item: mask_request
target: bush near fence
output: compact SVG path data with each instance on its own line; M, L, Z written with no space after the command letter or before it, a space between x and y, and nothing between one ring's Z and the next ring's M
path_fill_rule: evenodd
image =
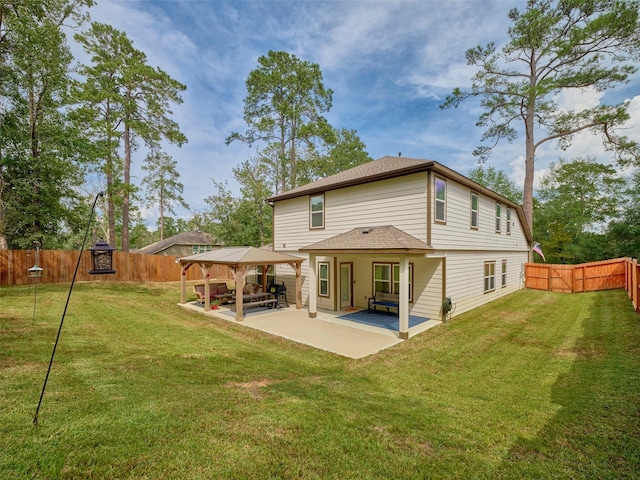
M85 250L82 255L76 281L140 282L162 282L181 281L181 266L177 264L175 256L163 256L113 251L113 267L116 273L103 275L91 275L87 273L91 268L91 251ZM38 279L38 283L63 283L72 281L78 259L79 251L61 250L40 250L38 266L42 268L42 277ZM0 250L0 286L25 285L35 282L34 278L29 277L28 269L34 266L36 262L36 255L34 250ZM223 265L213 265L210 274L210 278L221 278L228 279L233 278L230 269ZM186 273L187 280L202 280L202 273L199 268L191 267Z
M633 304L636 311L640 311L640 287L638 283L640 276L640 270L637 259L622 258L610 260L574 265L569 265L525 263L525 287L533 289L569 293L575 293L610 289L625 288Z

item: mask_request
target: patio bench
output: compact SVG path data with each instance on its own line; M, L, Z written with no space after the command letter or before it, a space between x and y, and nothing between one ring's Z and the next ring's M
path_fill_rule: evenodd
M243 307L262 306L268 306L268 308L272 308L276 305L277 301L277 299L271 298L273 299L269 299L254 301L243 303Z
M271 309L277 306L277 299L273 298L269 298L271 299L267 299L251 301L243 302L243 308L247 308L257 306L266 306ZM235 308L235 303L231 308L232 311L236 311Z
M394 308L399 311L399 294L394 294L382 292L375 292L374 296L368 299L368 312L377 311L377 306L386 307L387 312L389 312L389 308Z

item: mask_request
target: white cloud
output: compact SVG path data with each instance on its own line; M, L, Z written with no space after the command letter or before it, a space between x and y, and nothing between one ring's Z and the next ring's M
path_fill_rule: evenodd
M598 106L604 96L604 92L600 92L592 88L585 88L581 89L564 89L553 98L559 109L567 111L572 111L578 113L588 109L594 108Z

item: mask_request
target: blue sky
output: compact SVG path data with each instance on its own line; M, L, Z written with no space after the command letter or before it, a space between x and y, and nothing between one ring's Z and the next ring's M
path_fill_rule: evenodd
M524 8L527 2L514 0L384 1L285 1L141 0L100 0L90 11L92 20L110 24L126 33L136 48L146 53L150 65L161 68L187 86L182 103L173 107L173 117L190 141L181 148L168 145L164 148L178 163L185 199L195 213L206 209L205 198L214 193L211 179L228 180L233 191L237 189L231 169L255 154L255 149L236 142L227 147L224 139L234 131L244 132L243 109L248 73L257 67L257 58L271 50L283 50L321 66L325 87L333 89L333 108L326 116L333 127L355 129L374 159L390 155L436 160L463 174L478 164L472 153L484 131L474 125L481 111L477 103L470 102L457 109L439 110L439 106L454 87L468 87L475 71L465 64L466 49L493 41L499 46L505 42L510 8ZM592 106L601 101L611 103L627 99L632 102L628 136L640 141L640 74L631 82L603 95L593 92L573 92L558 98L559 104ZM571 149L562 153L553 142L543 146L537 153L536 169L539 174L560 157L592 155L604 162L611 158L601 147L599 137L586 134L577 136ZM524 137L498 146L487 164L504 171L521 186L524 176ZM146 153L141 151L131 173L141 181L140 165ZM155 224L157 211L142 209L149 224ZM177 214L188 218L189 212L179 209Z

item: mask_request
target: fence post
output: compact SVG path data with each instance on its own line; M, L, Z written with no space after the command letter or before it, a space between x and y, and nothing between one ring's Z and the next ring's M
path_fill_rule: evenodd
M637 259L633 259L633 264L632 286L633 292L633 304L636 311L640 311L639 296L639 289L640 285L638 284L639 276L639 267Z

